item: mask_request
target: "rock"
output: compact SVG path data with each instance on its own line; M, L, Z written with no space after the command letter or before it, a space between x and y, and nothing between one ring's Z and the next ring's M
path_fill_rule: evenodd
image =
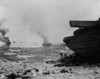
M1 74L0 79L6 79L5 75L3 74Z
M60 72L63 73L68 73L68 70L67 70L63 68Z
M50 75L50 71L45 71L47 72L43 72L43 75Z
M31 70L27 70L22 74L25 75L26 75L26 74L31 72Z
M39 72L39 69L35 68L33 69L37 72Z
M50 71L51 74L55 74L55 71L53 70Z
M34 70L32 70L31 72L33 77L35 77L39 74Z
M54 60L49 60L45 62L48 64L55 64L56 61Z
M5 76L9 79L16 79L18 76L16 74L12 73L8 75Z

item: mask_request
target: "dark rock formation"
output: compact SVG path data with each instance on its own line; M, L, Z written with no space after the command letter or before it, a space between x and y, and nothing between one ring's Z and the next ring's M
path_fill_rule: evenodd
M77 27L80 29L75 30L73 34L73 36L65 37L64 40L63 40L66 45L67 46L73 51L75 52L73 57L73 55L69 56L71 57L65 56L63 57L61 54L61 58L58 60L64 65L68 64L67 65L69 64L67 63L73 63L71 64L79 65L85 62L85 63L94 64L99 63L100 61L100 20L96 20L98 21L70 21L71 28L72 27ZM60 63L59 66L61 65Z

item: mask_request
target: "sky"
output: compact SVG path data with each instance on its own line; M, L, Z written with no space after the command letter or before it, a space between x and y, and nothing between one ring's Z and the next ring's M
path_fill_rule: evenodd
M28 43L26 44L28 47L30 43L32 47L33 46L36 45L36 46L40 45L44 42L49 42L54 44L56 43L60 43L64 42L62 41L64 37L69 36L73 34L73 31L77 28L71 28L69 24L69 21L72 20L97 20L100 16L100 0L0 0L0 19L4 18L6 21L3 25L3 27L7 28L9 31L7 34L8 37L9 35L10 40L13 41L25 43Z

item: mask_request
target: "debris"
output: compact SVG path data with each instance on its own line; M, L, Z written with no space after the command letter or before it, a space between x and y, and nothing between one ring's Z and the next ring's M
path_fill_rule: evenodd
M45 71L47 72L43 72L43 75L50 75L50 71Z
M68 73L68 70L67 70L63 68L60 72L63 73Z

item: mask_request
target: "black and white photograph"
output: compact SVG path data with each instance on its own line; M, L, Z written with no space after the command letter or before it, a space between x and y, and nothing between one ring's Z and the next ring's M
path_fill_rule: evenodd
M100 0L0 0L0 79L100 79Z

